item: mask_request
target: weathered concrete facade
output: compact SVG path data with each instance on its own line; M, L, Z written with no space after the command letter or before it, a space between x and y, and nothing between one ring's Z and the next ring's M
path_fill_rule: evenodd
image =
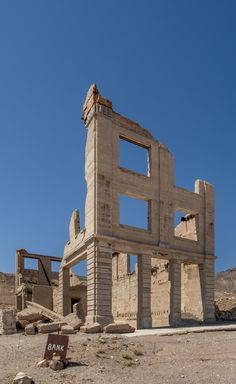
M166 323L174 325L181 323L181 312L191 310L187 296L194 292L182 275L193 265L198 271L198 281L202 309L198 310L197 316L203 321L214 321L214 194L212 185L202 180L195 181L195 191L191 192L174 185L174 160L167 147L154 139L151 133L136 123L116 113L112 107L112 102L101 96L96 86L92 85L88 91L83 110L83 118L87 131L87 137L85 159L85 175L87 186L87 194L85 208L85 229L81 230L78 210L73 212L70 224L70 239L66 245L59 275L60 294L59 307L61 314L66 315L70 312L69 287L69 269L82 260L87 258L87 321L106 324L120 317L134 321L139 328L145 328ZM143 229L120 222L120 202L121 196L129 197L146 203L148 208L147 221L147 228ZM145 149L148 155L148 171L146 175L121 167L119 149L121 140ZM138 256L136 268L133 274L124 274L129 254ZM182 221L176 228L174 223L175 211L185 212Z

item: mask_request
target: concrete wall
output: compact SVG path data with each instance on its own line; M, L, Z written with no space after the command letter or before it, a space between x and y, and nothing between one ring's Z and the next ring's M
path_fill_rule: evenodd
M0 306L14 306L15 304L15 274L5 273L0 272Z
M203 315L202 294L201 289L200 270L198 265L194 265L182 264L181 269L181 315L182 319L197 320L203 321Z
M32 301L41 305L51 310L53 310L53 289L51 286L39 285L33 285L32 288Z
M138 264L136 264L134 272L129 273L129 254L115 254L112 259L112 312L115 319L127 321L134 326L137 327L138 315L138 303L137 299L138 295ZM152 259L151 262L150 274L151 286L151 309L152 327L167 326L169 325L170 306L170 289L169 266L168 261L161 261L157 259Z
M125 254L118 254L112 257L112 312L114 319L119 320L128 320L131 325L137 327L137 316L138 309L137 302L138 288L137 263L135 267L135 271L129 274L129 255Z
M169 326L170 306L170 290L171 286L169 274L169 263L166 261L160 261L156 259L152 259L151 282L151 309L152 323L152 327L165 326Z

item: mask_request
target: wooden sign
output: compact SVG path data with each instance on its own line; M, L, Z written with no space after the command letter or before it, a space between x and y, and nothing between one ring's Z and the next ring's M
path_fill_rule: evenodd
M51 360L54 354L61 357L61 359L66 359L66 355L68 347L69 338L68 336L52 334L48 334L48 336L44 357L44 359Z

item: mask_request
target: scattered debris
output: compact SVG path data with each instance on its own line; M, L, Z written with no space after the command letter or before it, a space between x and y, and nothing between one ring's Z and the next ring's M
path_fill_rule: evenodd
M45 368L49 366L49 361L46 359L41 360L40 362L38 362L37 366L41 368Z

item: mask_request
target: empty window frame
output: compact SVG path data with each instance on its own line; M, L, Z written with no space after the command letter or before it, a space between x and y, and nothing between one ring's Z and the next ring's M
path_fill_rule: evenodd
M60 268L60 262L58 261L51 261L51 272L59 272Z
M38 259L24 257L24 269L27 270L36 270L37 272L38 268Z
M198 241L198 215L193 213L189 213L185 211L175 210L174 219L175 228L174 229L174 234L175 236L180 238L187 239L195 241Z
M128 262L128 273L134 273L136 268L136 266L138 262L138 257L137 255L129 254L128 257L129 255Z
M150 229L149 209L150 203L149 201L139 199L125 195L121 194L120 197L120 224L141 229L148 230Z
M120 136L119 145L120 163L120 167L127 169L132 171L146 176L150 176L150 169L149 152L149 148L143 146L125 138L121 137Z
M87 277L87 259L85 259L81 261L72 267L71 269L75 275L82 277Z

